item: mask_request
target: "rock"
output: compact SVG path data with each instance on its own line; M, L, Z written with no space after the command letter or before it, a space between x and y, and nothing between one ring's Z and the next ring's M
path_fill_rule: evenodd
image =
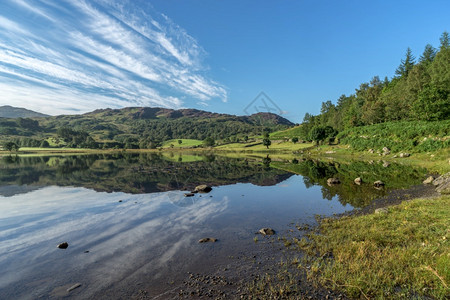
M274 235L275 233L275 231L271 228L263 228L261 229L260 229L258 233L259 233L263 235Z
M211 242L213 243L217 241L217 240L218 239L209 237L207 238L203 238L198 241L200 243L204 243Z
M382 150L385 155L390 154L390 149L386 147L383 147Z
M192 193L185 193L184 196L187 197L192 197L196 194Z
M436 188L436 191L442 194L450 194L450 180L440 185Z
M393 158L397 158L399 156L395 155L394 154Z
M68 244L67 242L62 242L64 243L59 243L61 244L57 245L58 248L63 249L67 249L69 245Z
M211 191L212 189L213 188L207 185L200 185L196 187L195 190L197 192L207 193Z
M82 286L81 285L80 283L77 283L75 284L69 288L68 287L67 292L70 292L75 289Z
M399 156L401 158L408 157L411 155L408 153L400 153Z
M431 184L433 182L434 178L433 176L429 176L428 178L423 181L423 184Z
M374 187L379 188L383 187L384 185L385 187L385 183L379 180L377 181L376 181L373 183Z
M386 161L383 161L383 167L385 167L385 168L390 166L390 163Z
M360 185L362 184L362 180L359 176L358 178L355 178L354 181L355 184Z
M341 183L339 179L337 178L330 178L327 180L327 184L330 185L340 184Z
M388 213L388 209L384 207L383 208L379 208L375 209L375 214L386 214Z
M374 149L369 149L368 152L372 154L374 153Z
M442 184L448 180L450 180L450 172L440 176L433 181L433 185L437 186Z

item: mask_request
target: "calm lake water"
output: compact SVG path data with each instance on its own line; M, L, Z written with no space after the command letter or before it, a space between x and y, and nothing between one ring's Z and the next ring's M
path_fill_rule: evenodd
M256 158L228 158L211 155L129 154L74 156L19 157L3 157L0 166L0 271L0 299L30 299L70 297L75 299L102 298L131 298L141 289L164 300L164 292L178 288L188 272L210 272L228 265L234 257L255 252L269 245L254 242L255 233L262 227L272 227L280 237L291 228L290 224L315 224L315 214L328 215L348 211L368 204L375 197L383 196L387 190L419 183L427 171L383 162L349 162L344 164L297 159L284 161ZM213 191L185 198L184 193L203 183L213 185ZM385 190L375 190L369 182L380 179L388 183ZM328 186L325 181L332 176L340 177L342 184L338 186ZM219 240L215 243L198 244L198 239L211 236ZM358 186L352 183L354 178L360 176L368 183ZM64 250L55 247L62 242L69 242L69 247ZM69 288L79 283L80 287L68 292Z

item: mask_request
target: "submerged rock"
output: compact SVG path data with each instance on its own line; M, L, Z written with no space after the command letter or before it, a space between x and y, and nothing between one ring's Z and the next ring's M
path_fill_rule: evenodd
M69 288L68 287L67 292L72 292L70 291L77 289L75 288L81 287L81 284L79 283L77 283L75 284Z
M217 241L217 239L216 238L206 237L208 238L203 238L198 241L200 243L204 243L211 242L213 243Z
M67 242L64 242L59 244L58 243L57 248L62 249L67 249L69 245L68 244Z
M358 178L355 178L354 181L355 184L360 185L362 184L362 180L359 176Z
M196 187L194 191L198 192L207 193L211 191L212 189L213 188L207 185L200 185Z
M192 193L185 193L184 196L187 197L192 197L196 194Z
M271 228L261 228L258 233L262 234L263 235L274 235L275 233L275 231Z

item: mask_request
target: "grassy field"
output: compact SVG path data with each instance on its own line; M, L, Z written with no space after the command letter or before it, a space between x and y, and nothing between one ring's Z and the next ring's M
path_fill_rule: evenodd
M277 131L270 134L270 138L273 139L292 139L293 137L297 137L298 139L301 135L300 133L301 127L302 126L295 126L295 127L287 129L288 130Z
M163 149L168 148L191 148L195 146L201 146L203 142L201 140L189 139L173 139L171 140L165 141L162 146ZM182 142L181 144L177 141L181 140Z
M306 270L308 278L327 287L343 291L351 298L402 299L419 298L426 296L438 299L448 299L450 279L450 230L449 226L450 206L450 195L429 199L415 199L389 208L387 213L324 219L320 223L318 232L313 232L299 240L294 238L294 244L306 254L299 267Z

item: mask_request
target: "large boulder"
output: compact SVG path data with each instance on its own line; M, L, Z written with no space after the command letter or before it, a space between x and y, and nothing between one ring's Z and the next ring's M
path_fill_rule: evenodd
M197 192L203 193L207 193L211 191L212 189L212 187L204 184L202 185L200 185L196 187L194 191Z

